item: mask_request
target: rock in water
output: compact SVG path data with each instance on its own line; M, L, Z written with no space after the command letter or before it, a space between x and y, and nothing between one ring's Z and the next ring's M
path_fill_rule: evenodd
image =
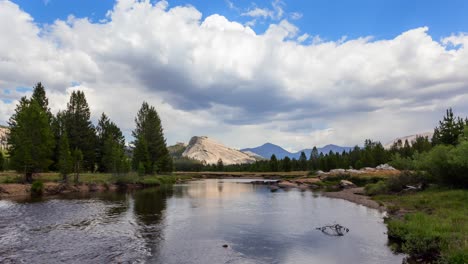
M216 141L204 136L194 136L190 141L184 152L183 151L182 156L192 159L197 160L205 164L217 164L219 159L221 159L224 165L240 164L249 163L253 163L257 160L255 158L249 155L238 150L227 147Z

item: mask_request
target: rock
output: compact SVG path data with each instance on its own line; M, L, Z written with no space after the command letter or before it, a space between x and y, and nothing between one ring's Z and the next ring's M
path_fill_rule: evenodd
M228 246L229 245L225 244L221 247L226 248L228 248Z
M365 172L374 171L377 169L370 167L365 167L360 170L362 171L367 171Z
M391 166L387 164L382 164L378 166L375 168L378 170L397 170Z
M353 188L357 186L353 183L347 180L341 180L339 185L341 185L339 186L346 189L347 188Z
M353 169L349 169L345 172L352 174L361 174L365 172L359 170Z
M332 171L331 169L329 173L332 174L342 174L346 173L346 170L344 169L333 169Z
M250 163L254 163L257 159L247 154L235 149L230 148L216 141L205 136L198 137L194 136L190 141L184 152L183 151L182 156L192 159L197 160L205 164L217 164L218 160L222 160L224 165L241 164Z
M325 172L321 170L317 170L319 171L316 171L317 176L318 175L325 174Z
M310 183L309 188L315 190L320 189L320 186L315 184L311 184Z
M282 181L278 183L278 187L283 188L294 188L298 187L298 185L294 183L287 181Z
M279 187L275 185L271 185L270 187L269 185L269 188L271 192L275 192L280 189L279 188Z

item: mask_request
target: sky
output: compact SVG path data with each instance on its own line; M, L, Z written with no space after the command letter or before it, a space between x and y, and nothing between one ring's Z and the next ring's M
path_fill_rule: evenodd
M41 80L47 91L52 112L64 109L72 90L84 90L95 122L103 111L120 127L130 142L136 113L144 100L155 106L161 117L168 145L187 141L194 135L206 135L234 148L254 147L270 141L292 151L330 144L351 146L360 145L368 138L386 143L394 138L429 131L435 127L448 107L452 107L457 115L468 116L468 53L465 47L468 42L468 1L391 1L359 0L354 1L322 0L313 1L271 0L252 1L240 0L185 1L85 0L76 1L54 0L0 1L0 124L6 124L20 97L31 94L31 87Z

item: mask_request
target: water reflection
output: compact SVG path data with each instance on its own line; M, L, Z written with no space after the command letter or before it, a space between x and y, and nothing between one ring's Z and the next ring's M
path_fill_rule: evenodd
M163 188L148 189L130 193L106 193L89 195L73 194L55 199L12 201L0 200L0 262L52 263L57 262L84 263L137 262L160 263L401 263L402 256L392 254L386 245L385 228L382 222L382 215L377 211L343 201L321 197L310 192L282 191L271 193L267 187L253 185L237 180L205 180ZM345 237L331 237L322 235L315 227L336 222L348 226L351 231ZM223 248L224 243L230 247Z

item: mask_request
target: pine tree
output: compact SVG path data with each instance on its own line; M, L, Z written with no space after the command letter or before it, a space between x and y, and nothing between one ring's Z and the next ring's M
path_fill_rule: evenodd
M306 171L308 169L307 162L307 158L304 152L302 151L299 158L299 169L302 171Z
M217 162L217 170L220 171L224 171L224 166L223 161L220 157Z
M51 125L51 130L54 137L54 146L53 150L52 161L53 161L50 167L50 170L55 171L60 171L59 167L58 163L59 163L60 142L62 135L62 134L66 133L65 122L65 114L63 111L59 111L56 115L57 116L52 116Z
M83 168L90 171L94 171L95 167L96 145L96 138L95 129L90 119L90 110L83 91L73 91L71 95L69 103L67 105L67 109L65 113L65 119L66 129L69 139L70 149L76 150L80 150L83 156Z
M467 121L459 117L455 118L453 112L451 108L446 110L446 114L441 122L439 120L439 126L435 128L432 140L432 143L435 145L439 144L452 145L456 145L458 142L458 138L463 132L464 127Z
M23 97L17 107L14 114L9 121L10 131L8 139L9 148L9 152L11 159L11 164L12 168L25 174L25 179L28 183L32 181L32 174L46 170L52 162L51 158L53 147L53 135L50 129L48 115L40 106L36 100L29 100Z
M72 153L72 157L73 171L75 174L74 180L75 184L79 183L79 178L82 168L83 158L83 154L81 150L77 148L75 149L74 149Z
M160 118L157 112L153 106L149 106L147 102L143 102L141 109L139 111L135 120L136 124L136 127L132 134L136 141L143 139L146 141L148 154L149 154L149 160L150 166L146 168L150 170L145 173L151 173L172 172L173 169L172 160L167 149ZM138 164L141 160L134 160L133 164ZM137 142L135 142L135 149L137 146ZM157 171L153 170L157 167Z
M318 170L319 168L319 158L320 156L317 148L314 146L311 152L311 154L309 160L310 165L310 169L314 170Z
M152 166L151 164L150 157L148 149L148 146L144 137L139 137L134 141L135 146L133 152L132 166L134 170L138 170L139 172L141 171L140 167L143 166L145 171L145 172L149 172L150 167Z
M0 150L0 171L4 171L5 169L5 158L3 153L4 152Z
M72 172L73 166L73 162L72 157L69 146L68 140L68 136L65 131L60 137L59 152L58 167L63 180L66 184L68 181L68 175Z
M276 154L272 154L272 155L269 162L270 171L274 172L278 172L279 170L279 166L278 161L275 155Z
M282 161L282 170L285 172L290 172L292 168L291 161L291 160L287 155Z
M48 117L49 121L49 124L52 120L52 118L53 116L48 105L48 99L46 95L45 89L41 82L37 83L33 90L33 93L31 99L36 101L40 107L42 109L45 111Z
M97 135L98 139L98 145L97 158L98 170L102 172L108 172L119 173L123 171L123 167L125 162L125 139L121 131L115 123L111 122L107 116L103 112L96 128Z

